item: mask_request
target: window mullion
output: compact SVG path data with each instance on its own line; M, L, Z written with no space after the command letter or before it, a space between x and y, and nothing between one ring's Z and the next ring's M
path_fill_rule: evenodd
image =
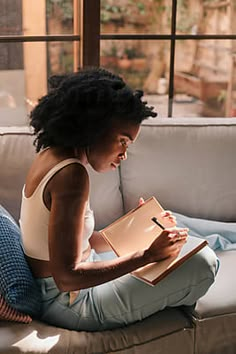
M99 66L100 38L100 0L80 0L80 67L82 68L94 66Z

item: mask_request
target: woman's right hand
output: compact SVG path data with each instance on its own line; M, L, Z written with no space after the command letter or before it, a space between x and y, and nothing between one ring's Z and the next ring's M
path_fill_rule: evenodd
M154 240L150 246L147 251L148 253L148 257L150 257L150 263L160 261L169 257L177 257L180 251L187 239L188 235L188 228L169 228L164 230L163 230L161 234Z

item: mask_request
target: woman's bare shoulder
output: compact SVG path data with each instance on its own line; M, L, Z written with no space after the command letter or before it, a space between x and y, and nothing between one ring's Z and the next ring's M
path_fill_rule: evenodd
M83 165L79 162L74 162L67 165L58 171L50 181L49 180L48 186L50 190L56 190L62 192L63 192L63 189L68 191L73 189L74 193L79 192L80 189L84 190L82 191L87 191L89 187L89 178L87 170L84 165Z

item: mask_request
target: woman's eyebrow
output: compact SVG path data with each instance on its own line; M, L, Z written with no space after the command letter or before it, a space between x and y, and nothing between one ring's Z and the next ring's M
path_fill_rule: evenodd
M133 139L129 133L123 132L125 133L121 133L121 136L127 137L132 143L133 141Z

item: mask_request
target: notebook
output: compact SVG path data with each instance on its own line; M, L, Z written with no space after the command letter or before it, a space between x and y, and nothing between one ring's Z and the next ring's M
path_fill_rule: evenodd
M145 203L130 211L126 214L100 231L105 240L109 243L111 247L118 256L123 256L127 254L135 252L139 250L148 248L155 239L157 237L162 233L163 229L151 220L154 216L165 228L174 227L172 223L164 218L161 217L161 212L165 210L156 199L155 197L150 197ZM151 285L155 285L162 279L188 259L208 244L207 241L202 239L191 236L191 242L187 240L177 257L170 257L161 261L149 264L132 272L132 275Z

